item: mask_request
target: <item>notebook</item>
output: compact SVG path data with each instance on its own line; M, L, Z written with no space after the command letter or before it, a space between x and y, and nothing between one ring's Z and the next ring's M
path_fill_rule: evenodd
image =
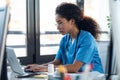
M22 67L17 58L13 49L12 48L8 48L6 49L7 53L7 58L9 66L10 64L11 70L15 73L19 75L19 76L16 77L29 77L34 75L41 74L42 73L43 75L43 73L46 74L48 73L46 72L37 72L31 73L25 72L22 68Z

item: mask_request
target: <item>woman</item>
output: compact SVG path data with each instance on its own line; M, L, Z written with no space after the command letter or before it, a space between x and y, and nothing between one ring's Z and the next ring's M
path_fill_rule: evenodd
M60 64L64 65L65 68L66 66L67 71L70 72L74 73L79 72L83 72L86 64L92 64L93 66L91 70L92 71L97 71L101 73L103 73L103 71L100 58L99 57L97 44L95 39L99 38L98 37L98 33L97 32L99 27L98 26L98 25L92 18L84 16L83 12L79 7L74 4L70 3L63 3L59 5L58 5L56 9L56 16L57 28L62 35L64 35L62 39L61 40L60 44L59 49L54 60L55 61L49 62L52 63L55 65L60 65ZM47 71L47 64L41 65L40 66L36 64L31 64L33 65L29 65L26 67L35 72L38 71Z

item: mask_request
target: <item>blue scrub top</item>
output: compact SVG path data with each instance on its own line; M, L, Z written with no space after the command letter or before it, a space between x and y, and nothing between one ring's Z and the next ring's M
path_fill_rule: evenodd
M98 53L98 47L96 41L92 35L87 31L81 30L77 37L75 38L73 43L72 44L72 39L70 35L71 34L66 34L61 40L59 47L59 49L56 55L56 59L61 61L61 62L63 65L68 64L73 64L74 60L79 61L84 63L80 69L79 68L79 72L83 72L85 67L85 64L92 64L93 66L92 71L97 71L101 73L103 73L103 69L102 67L101 60Z

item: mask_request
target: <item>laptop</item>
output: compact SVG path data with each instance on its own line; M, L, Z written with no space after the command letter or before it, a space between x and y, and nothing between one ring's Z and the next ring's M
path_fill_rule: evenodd
M36 75L38 75L42 73L43 75L43 73L46 74L48 73L46 72L32 72L34 73L30 72L29 73L24 71L24 69L22 69L22 67L17 58L13 49L11 48L6 48L7 53L7 57L8 63L10 66L12 71L18 75L15 77L21 78L26 77L30 77Z

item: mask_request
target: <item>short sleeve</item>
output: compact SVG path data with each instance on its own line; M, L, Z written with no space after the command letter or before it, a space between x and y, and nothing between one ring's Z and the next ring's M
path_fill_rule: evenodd
M91 36L93 35L84 35L86 36L82 39L79 47L76 54L75 60L81 61L81 62L89 64L89 62L90 64L93 59L95 49L94 49L96 44L95 43L95 39Z

